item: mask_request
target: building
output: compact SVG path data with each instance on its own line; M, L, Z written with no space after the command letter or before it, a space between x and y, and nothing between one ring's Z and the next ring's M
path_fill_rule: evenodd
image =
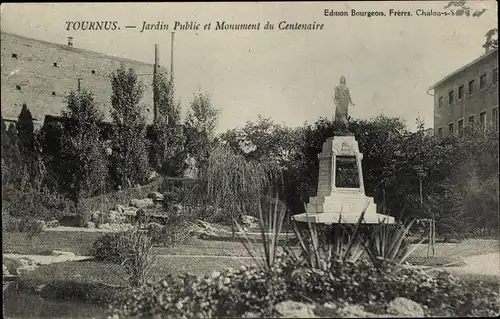
M473 61L450 74L429 88L429 91L434 89L434 130L436 134L455 133L460 133L464 127L476 124L482 125L482 127L490 127L497 131L499 130L498 111L498 51L497 40L492 39L495 29L487 33L487 40L484 46L485 50L484 54Z
M109 75L122 65L134 69L145 86L144 94L140 104L147 123L152 123L154 116L153 103L152 84L154 65L95 52L83 49L76 48L72 38L68 38L67 44L58 44L41 41L2 32L1 37L1 115L7 125L17 121L23 102L27 105L33 116L35 127L39 127L45 122L45 116L50 115L50 120L58 119L65 108L65 99L71 90L88 89L94 93L96 101L104 115L105 122L111 122L111 84ZM154 48L152 48L152 61L154 56Z

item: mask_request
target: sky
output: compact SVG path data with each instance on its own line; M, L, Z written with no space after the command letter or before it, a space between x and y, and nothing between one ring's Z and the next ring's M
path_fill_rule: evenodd
M255 121L259 115L272 118L276 123L297 126L307 123L311 124L321 117L333 118L334 108L332 93L341 76L345 76L355 105L348 110L352 117L364 119L381 115L403 118L410 129L415 129L417 116L423 119L427 128L433 126L433 97L427 93L429 87L458 68L470 62L484 53L483 45L487 31L498 25L496 1L468 1L467 5L476 10L487 9L480 17L452 16L416 16L416 9L442 11L448 2L405 1L363 2L346 1L342 2L317 2L171 3L88 3L28 4L2 3L1 8L1 31L66 45L68 35L72 36L76 47L154 64L154 44L160 44L160 65L170 67L171 32L175 21L200 23L200 30L175 30L174 51L174 70L176 85L176 95L185 113L195 93L201 91L209 92L213 104L221 110L218 132L244 125L246 121ZM66 30L66 21L116 21L121 30L110 31ZM387 16L324 16L325 9L367 11L384 11ZM324 24L323 30L276 30L279 21ZM261 23L262 30L214 30L216 20L230 24ZM155 24L159 21L169 25L169 29L140 32L144 21ZM388 16L390 9L412 12L412 16ZM267 21L276 25L273 31L262 29ZM212 30L203 30L203 25L212 22ZM137 29L126 29L125 25L136 25Z

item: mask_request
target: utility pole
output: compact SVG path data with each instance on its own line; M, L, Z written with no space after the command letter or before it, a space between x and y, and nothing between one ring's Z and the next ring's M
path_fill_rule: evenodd
M84 78L77 78L78 84L78 86L77 89L79 93L81 89L81 80Z
M154 119L154 123L156 123L158 119L158 115L157 94L157 77L159 62L159 44L155 44L155 61L154 65L153 82L153 97Z
M173 66L174 58L173 56L174 52L174 33L176 32L171 32L171 66L170 64L171 69L170 74L171 72L171 81L173 81L174 65Z

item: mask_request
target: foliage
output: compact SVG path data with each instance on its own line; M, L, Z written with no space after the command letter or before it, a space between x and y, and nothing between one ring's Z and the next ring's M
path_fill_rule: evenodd
M147 177L149 168L147 147L145 138L146 134L145 120L140 107L139 103L143 95L144 88L143 83L139 81L135 72L132 68L126 70L123 66L111 75L112 95L112 117L114 125L114 129L112 141L112 153L111 157L112 165L112 176L116 186L127 187L144 182Z
M210 154L207 165L202 167L199 184L202 185L195 189L197 201L206 205L220 208L223 215L218 217L218 222L222 222L233 225L232 220L240 221L240 217L248 212L255 211L257 200L263 194L272 186L272 180L275 176L274 171L263 163L256 161L247 161L243 156L235 154L231 149L225 146L217 146Z
M493 289L470 284L444 273L435 277L414 269L401 269L396 271L391 267L376 269L366 262L349 263L333 260L326 270L311 269L298 261L284 255L278 258L272 270L264 271L255 267L247 268L243 266L237 271L229 269L222 272L215 271L210 275L203 277L185 275L181 282L169 278L153 283L147 283L114 303L112 313L119 317L147 317L158 315L193 318L200 317L240 317L250 310L268 318L273 315L273 306L282 300L311 301L320 303L329 302L336 304L344 302L366 305L376 302L388 303L396 297L405 297L428 307L428 313L442 313L443 308L453 315L493 315L499 311L498 293Z
M35 136L34 129L33 117L26 104L23 104L16 126L19 140L19 148L21 157L24 165L29 166L35 158L36 156Z
M410 228L415 221L415 218L407 222L399 222L394 225L383 222L377 225L377 226L368 241L363 242L364 248L370 259L376 268L380 268L384 262L391 262L400 265L404 263L425 239L425 237L420 240L420 241L410 248L408 240Z
M157 171L170 176L176 176L180 174L183 163L183 154L185 138L182 126L180 122L180 103L174 101L174 85L173 78L168 79L166 72L159 72L154 83L154 96L158 110L158 117L152 127L150 134L151 143L150 148L150 159L152 167Z
M273 268L277 257L279 239L286 211L279 203L278 195L276 194L274 209L270 206L270 211L267 216L267 220L265 221L260 198L259 197L258 205L260 233L264 253L261 261L257 256L248 238L242 228L236 220L234 221L238 228L239 232L244 235L237 235L241 242L249 254L262 270L269 270ZM259 266L259 261L261 262Z
M107 159L103 142L101 139L101 130L100 125L103 120L103 116L100 112L94 100L94 95L90 92L85 90L80 92L70 92L67 98L67 106L68 110L63 112L64 125L62 139L62 148L61 153L64 164L63 168L66 179L66 186L70 196L73 200L78 201L82 198L96 195L104 191L107 183L108 173Z
M195 157L196 160L203 166L204 163L214 143L215 131L220 111L214 106L213 106L208 93L197 92L199 93L194 94L190 105L190 109L187 114L184 127L184 133L186 137L186 141L185 148L187 153Z
M28 239L31 240L35 237L41 234L44 230L44 222L36 219L25 217L23 218L22 218L19 224L19 232L24 233L25 233Z
M60 195L60 194L49 191L46 187L39 189L31 188L27 188L24 190L20 190L11 185L9 185L4 191L4 196L2 200L4 210L14 217L25 217L33 219L39 219L48 221L57 220L66 215L71 214L74 210L74 203Z
M129 277L128 279L133 287L144 284L147 275L151 268L154 264L155 260L151 250L153 245L151 238L147 232L135 227L132 229L125 232L107 234L95 241L91 249L92 254L97 260L119 264L124 270Z
M16 126L11 124L7 130L4 121L2 117L1 124L1 157L2 163L2 189L8 184L16 183L19 178L19 172L21 169L22 164L18 146L19 142Z

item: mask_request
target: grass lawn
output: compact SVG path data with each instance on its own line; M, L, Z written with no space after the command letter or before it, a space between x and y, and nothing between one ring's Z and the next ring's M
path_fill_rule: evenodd
M2 248L4 253L32 254L37 255L49 255L54 249L73 252L77 255L88 255L93 242L103 235L103 233L82 232L46 231L31 240L26 238L25 234L14 232L16 233L2 233L2 240L3 238Z
M93 261L82 261L80 262L67 262L41 266L33 271L27 272L21 275L19 285L20 289L29 291L38 290L42 297L50 299L75 300L94 303L109 302L118 290L116 286L127 286L126 275L119 265ZM156 281L169 275L177 276L187 272L198 276L209 274L215 270L221 271L228 267L237 268L243 265L252 265L252 259L235 259L211 257L196 258L192 257L163 257L159 256L155 265L149 275L149 279Z

